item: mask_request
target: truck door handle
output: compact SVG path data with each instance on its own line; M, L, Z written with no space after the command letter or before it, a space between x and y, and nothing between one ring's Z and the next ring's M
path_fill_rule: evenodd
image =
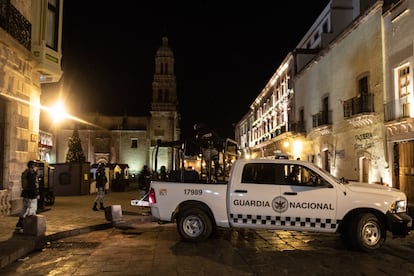
M247 190L236 190L233 192L238 193L247 193Z
M297 195L297 192L284 192L284 195Z

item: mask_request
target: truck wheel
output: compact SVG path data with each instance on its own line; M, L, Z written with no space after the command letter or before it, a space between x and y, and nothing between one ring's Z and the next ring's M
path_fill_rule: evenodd
M368 213L361 213L351 222L348 229L349 233L347 236L349 242L352 248L355 249L368 252L372 251L378 248L385 242L386 236L386 230L384 226L378 218L374 214Z
M196 242L205 240L211 235L212 231L212 223L209 217L206 212L197 208L188 208L190 209L183 210L179 216L177 222L177 228L180 235L185 241L189 241Z

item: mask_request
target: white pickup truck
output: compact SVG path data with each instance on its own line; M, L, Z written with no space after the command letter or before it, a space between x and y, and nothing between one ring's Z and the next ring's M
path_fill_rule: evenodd
M412 226L412 219L407 213L407 199L404 193L396 189L376 184L349 182L338 179L311 163L298 160L270 159L238 159L232 166L227 183L199 183L196 176L192 183L160 181L151 181L148 200L152 215L161 221L176 222L179 234L185 241L201 241L210 237L217 227L232 228L274 229L304 231L340 233L349 248L365 251L370 251L378 248L384 243L388 230L395 237L406 237Z

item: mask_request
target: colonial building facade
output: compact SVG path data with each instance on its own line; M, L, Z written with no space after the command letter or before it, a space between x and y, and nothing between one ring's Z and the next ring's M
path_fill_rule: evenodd
M235 130L237 140L245 157L262 158L274 158L279 156L304 159L314 163L335 175L346 179L387 185L399 188L405 192L410 199L414 199L414 147L413 114L411 107L413 84L412 74L414 34L412 30L414 20L412 14L414 1L341 1L331 0L297 46L285 59L266 86L252 104L250 110L238 123Z
M412 201L414 198L414 119L413 90L414 38L414 18L413 14L414 10L414 1L410 0L397 2L384 11L383 17L384 51L384 75L385 79L384 86L384 118L385 122L386 154L387 164L390 170L390 182L394 186L406 192Z
M168 37L162 37L162 44L155 54L155 70L152 85L152 100L150 116L111 116L100 114L82 114L82 120L86 123L70 120L63 122L53 134L42 132L43 141L49 144L52 139L52 146L45 144L39 147L43 156L50 156L50 163L65 163L69 140L75 128L77 128L87 162L93 165L100 162L107 164L120 164L127 165L129 174L138 174L144 165L155 171L155 155L157 143L162 142L179 140L181 132L179 124L180 120L176 88L176 79L174 69L174 55L168 44ZM164 165L168 171L175 168L176 153L173 149L166 147L158 147L157 170Z
M20 194L21 190L20 176L28 161L38 158L39 126L40 110L41 84L45 83L56 82L60 79L62 74L61 63L62 53L61 49L62 31L63 0L37 0L25 1L5 0L0 3L0 186L2 201L1 214L7 214L14 211L21 206ZM11 202L11 206L4 206L4 202Z

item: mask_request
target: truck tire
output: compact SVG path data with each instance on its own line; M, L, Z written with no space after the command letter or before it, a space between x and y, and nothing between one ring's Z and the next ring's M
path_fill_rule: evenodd
M347 238L351 248L362 251L370 252L380 247L385 242L386 236L386 230L382 222L374 214L368 213L361 213L354 218L349 225Z
M177 229L181 237L186 241L197 242L205 240L211 236L213 228L212 223L210 218L206 212L198 208L190 208L182 211L179 216L177 220Z

